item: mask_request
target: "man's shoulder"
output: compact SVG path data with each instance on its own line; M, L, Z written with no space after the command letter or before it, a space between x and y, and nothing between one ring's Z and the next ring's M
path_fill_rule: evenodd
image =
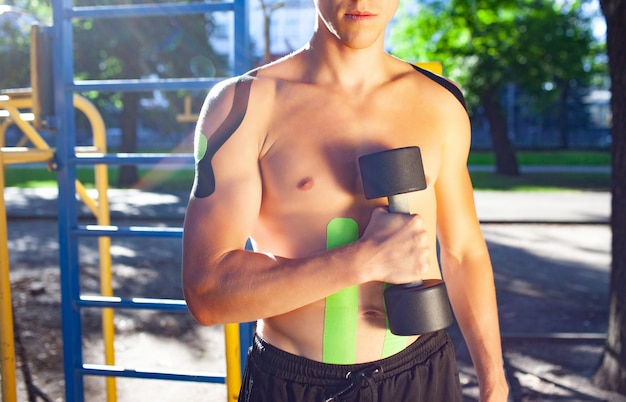
M211 90L214 96L225 95L233 92L242 87L250 87L257 77L258 69L253 69L243 74L226 78L222 80L215 84Z
M418 66L412 63L411 66L416 73L434 83L442 90L447 94L454 96L454 97L467 112L467 108L464 96L462 91L458 85L449 79L435 73L431 71Z
M207 106L213 109L219 109L221 106L229 108L241 109L246 110L251 105L255 104L254 100L263 99L268 99L274 89L275 85L271 80L259 73L260 69L257 68L240 75L226 78L220 81L211 88L207 98Z

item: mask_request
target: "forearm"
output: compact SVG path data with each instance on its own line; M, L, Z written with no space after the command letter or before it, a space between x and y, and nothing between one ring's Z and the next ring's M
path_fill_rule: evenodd
M351 265L345 262L356 260L358 245L354 244L331 251L318 253L305 258L291 259L270 256L265 254L240 250L230 251L215 261L193 262L188 258L183 263L183 280L185 295L190 310L199 322L205 325L234 322L244 322L282 314L321 300L331 294L361 281L356 266L357 262Z
M489 258L486 251L459 259L449 256L441 258L444 267L444 277L453 310L469 350L478 378L482 399L492 394L506 394L506 383L504 375L499 324L498 319L494 281Z
M420 271L415 268L424 265L423 261L429 254L427 240L421 219L417 216L390 213L381 208L376 208L362 237L350 244L330 250L320 250L305 257L289 259L236 249L231 245L243 243L243 235L233 236L228 240L223 232L218 237L204 225L192 224L193 219L187 220L189 229L183 239L183 286L190 311L202 324L209 325L220 323L249 321L283 314L313 303L350 286L371 282L410 283L420 278Z

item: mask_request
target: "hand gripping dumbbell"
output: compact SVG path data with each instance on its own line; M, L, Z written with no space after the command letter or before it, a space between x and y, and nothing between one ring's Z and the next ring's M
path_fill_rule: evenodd
M388 197L389 207L390 212L410 214L409 203L410 193L425 189L427 186L419 147L405 147L364 155L359 158L359 164L365 197L369 199ZM445 284L441 279L427 279L407 284L389 285L384 292L384 296L390 330L397 335L414 335L432 332L446 328L453 322Z

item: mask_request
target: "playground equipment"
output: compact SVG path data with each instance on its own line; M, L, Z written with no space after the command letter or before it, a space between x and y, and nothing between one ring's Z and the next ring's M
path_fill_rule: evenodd
M13 343L13 321L11 307L11 293L9 277L8 244L6 213L4 198L4 173L5 165L38 162L53 163L54 151L33 127L34 113L20 113L22 109L33 109L33 96L30 90L21 90L0 96L0 107L8 116L0 126L0 144L4 143L6 130L10 124L18 125L24 134L23 143L31 142L36 148L18 147L4 147L0 148L0 210L0 281L2 289L0 293L0 315L3 324L1 330L2 384L3 401L16 401L15 388L15 349ZM108 176L106 165L95 165L94 171L96 187L98 196L95 200L89 196L84 186L77 180L75 184L77 194L97 219L98 225L109 225L109 216L107 192ZM80 154L89 153L106 153L106 143L104 123L99 113L89 101L75 94L73 100L74 107L83 112L91 123L94 145L90 147L77 147L76 152ZM111 276L110 238L100 237L99 242L101 281L101 291L103 295L112 295ZM105 353L107 361L111 361L114 355L113 344L113 313L111 309L103 310L103 337L105 341Z
M48 161L57 173L58 185L58 215L64 367L66 401L84 401L83 376L106 376L107 401L117 401L115 377L124 377L219 383L226 384L228 400L237 400L246 351L252 340L252 323L225 325L226 376L198 373L136 370L115 366L113 339L113 309L147 309L175 312L188 312L184 300L145 299L122 299L113 295L110 269L111 261L109 249L111 237L157 237L178 238L182 237L182 228L130 227L110 226L107 195L107 165L152 164L167 160L172 162L193 163L193 155L137 154L107 154L104 125L98 112L90 103L75 93L85 91L109 91L196 90L210 87L221 79L171 79L158 81L128 80L78 82L74 80L72 21L78 19L145 17L229 11L234 15L235 75L250 69L248 53L248 6L245 0L205 3L180 3L107 6L73 7L71 0L53 0L53 25L49 27L34 26L32 36L31 63L33 74L31 80L32 90L7 93L0 96L0 108L12 121L0 123L1 145L8 124L16 124L35 147L3 147L0 153L1 176L0 187L4 189L4 164ZM2 368L2 402L16 402L15 367L7 243L4 199L0 198L0 224L0 277L0 311L3 325L0 331L0 348ZM78 244L78 237L98 237L101 274L101 296L84 296L80 294ZM80 310L85 308L102 308L103 336L105 347L105 365L84 364L82 354L82 331ZM94 135L94 147L75 147L75 108L83 111L91 122ZM98 200L90 198L81 183L76 180L76 168L80 165L94 166ZM98 220L96 225L78 226L77 194ZM56 148L50 147L37 132L38 127L56 131ZM24 113L23 109L30 109L32 113Z

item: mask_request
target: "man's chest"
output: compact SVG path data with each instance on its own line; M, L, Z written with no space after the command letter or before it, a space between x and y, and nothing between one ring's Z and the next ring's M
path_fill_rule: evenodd
M273 113L262 152L261 165L265 174L278 175L296 184L309 176L324 176L345 188L349 188L358 176L358 158L363 155L382 150L410 146L419 146L422 151L426 173L433 178L437 173L442 151L443 139L439 124L428 111L412 103L410 99L404 101L387 98L385 102L378 99L355 101L343 101L335 97L329 96L313 101L293 101Z

